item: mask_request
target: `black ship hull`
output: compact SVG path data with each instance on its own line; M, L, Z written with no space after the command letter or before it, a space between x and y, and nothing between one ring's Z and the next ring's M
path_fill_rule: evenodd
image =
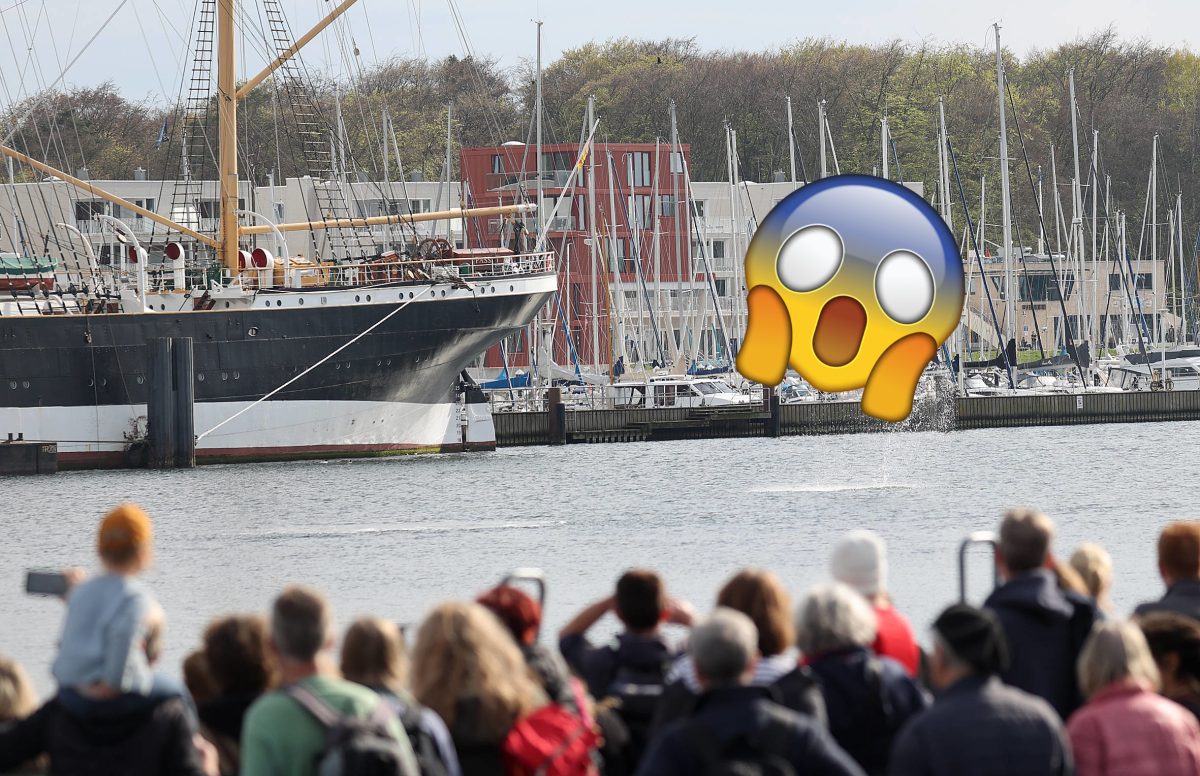
M494 446L494 440L463 438L456 392L460 372L483 350L527 323L555 291L553 273L500 280L471 288L442 284L257 294L250 303L202 311L0 317L0 439L7 433L58 444L60 465L67 467L134 466L144 437L147 396L147 340L163 337L192 338L194 353L197 460L211 462L368 455ZM337 355L210 434L205 433L340 349ZM181 306L191 303L176 295L171 301Z

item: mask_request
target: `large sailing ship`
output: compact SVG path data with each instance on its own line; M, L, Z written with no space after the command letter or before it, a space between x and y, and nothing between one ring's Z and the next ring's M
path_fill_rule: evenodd
M61 467L133 465L146 440L148 342L158 338L192 338L194 353L196 456L200 462L368 455L407 451L443 451L494 446L494 436L469 430L464 368L484 349L527 324L557 288L553 256L544 252L523 252L517 240L509 247L458 249L444 240L426 239L416 250L375 252L324 260L290 255L283 236L290 232L359 231L378 226L453 219L520 218L529 205L361 216L324 209L316 220L255 225L241 219L238 182L238 102L290 61L301 48L356 1L343 1L307 34L283 46L262 72L239 85L235 80L235 0L205 0L216 51L216 166L219 194L210 231L191 202L167 216L48 165L4 140L0 155L166 229L162 263L151 264L133 229L109 215L96 216L127 244L127 253L108 266L95 261L67 283L23 282L0 288L0 432L58 444ZM44 268L35 256L9 256L10 265Z

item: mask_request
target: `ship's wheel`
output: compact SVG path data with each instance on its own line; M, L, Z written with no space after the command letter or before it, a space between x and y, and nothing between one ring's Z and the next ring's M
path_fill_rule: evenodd
M452 247L448 241L444 238L426 238L419 243L417 249L418 256L427 261L441 261L449 259L451 255Z

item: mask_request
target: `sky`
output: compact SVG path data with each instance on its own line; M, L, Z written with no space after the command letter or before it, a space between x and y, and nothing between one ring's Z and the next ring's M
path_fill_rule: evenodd
M1060 44L1113 23L1123 38L1146 38L1160 46L1197 48L1196 31L1200 29L1200 4L1194 0L1009 0L1000 4L973 0L921 0L914 2L851 0L829 3L802 3L795 0L755 0L751 3L707 0L607 0L597 3L566 0L519 3L470 0L362 0L338 24L304 51L308 66L345 72L342 53L356 45L365 66L395 56L485 55L497 58L503 67L515 67L535 57L534 18L543 20L543 61L550 63L563 51L593 41L625 36L695 38L703 49L768 50L805 37L823 37L871 44L897 38L911 42L992 44L988 26L1000 20L1004 45L1019 55ZM176 94L186 65L183 61L195 0L0 0L0 102L6 104L58 79L66 65L79 56L63 78L66 86L93 85L111 80L129 97L164 100ZM302 34L336 3L331 0L280 0L296 35ZM255 73L266 60L251 49L239 53L244 75ZM237 0L247 7L257 7L257 0ZM338 35L353 45L338 45Z

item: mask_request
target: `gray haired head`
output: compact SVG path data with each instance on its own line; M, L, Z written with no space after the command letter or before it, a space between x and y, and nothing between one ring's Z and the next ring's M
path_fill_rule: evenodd
M841 582L812 587L798 608L796 621L797 643L801 650L808 655L813 655L851 648L868 646L874 641L877 629L876 615L864 597Z
M740 684L744 675L753 664L757 656L758 633L753 621L743 613L727 607L717 607L710 616L692 630L690 638L690 651L698 675L706 686L727 686Z

